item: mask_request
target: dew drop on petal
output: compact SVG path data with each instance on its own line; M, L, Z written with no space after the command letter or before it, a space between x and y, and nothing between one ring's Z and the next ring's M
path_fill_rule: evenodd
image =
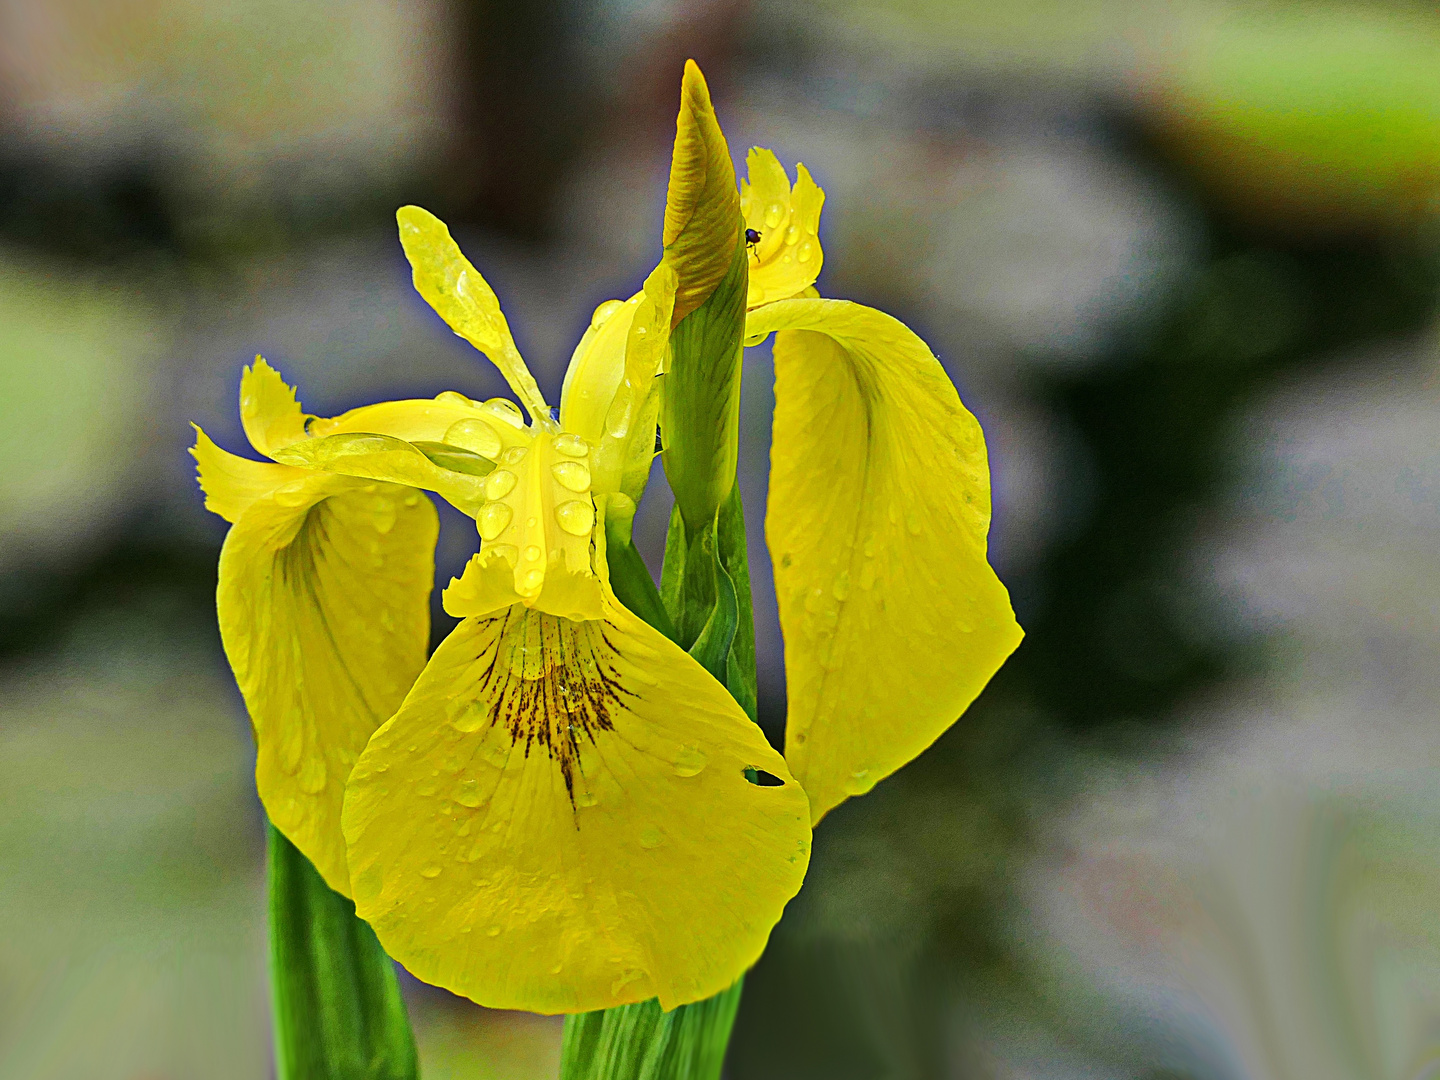
M538 569L532 569L521 575L518 580L518 591L525 595L529 595L538 591L544 583L544 572Z
M486 479L484 485L484 493L486 498L490 500L501 500L512 491L518 481L516 474L506 469L498 469L490 474Z
M543 553L540 547L533 545L528 545L525 550L524 554L526 562L534 562L539 561Z
M439 865L432 864L424 867L420 870L420 875L425 878L429 879L433 879L441 875L442 869Z
M786 229L785 238L785 245L794 245L798 240L800 233L799 229L796 225L792 224Z
M593 526L594 520L593 506L589 501L573 500L556 507L555 512L556 520L564 531L576 536L584 536L589 534Z
M660 829L654 826L648 826L640 832L639 841L641 847L648 850L652 850L659 847L663 842L663 835Z
M446 430L443 441L492 459L500 454L502 447L500 437L492 426L485 421L477 418L472 418L458 421Z
M588 490L591 480L590 471L584 463L573 461L559 461L552 466L552 473L556 481L570 491L579 493Z
M693 746L684 746L676 756L673 767L677 776L684 777L691 777L697 775L704 770L707 764L706 754L698 748Z
M494 937L498 936L501 931L499 925L492 925L486 929L487 936Z
M512 446L503 452L500 459L503 464L512 466L517 465L527 456L527 448L523 446Z
M509 506L503 503L490 503L483 507L480 512L477 520L479 532L482 538L487 541L496 539L509 525L513 516L513 511Z
M455 391L444 391L437 395L434 400L440 404L454 405L464 407L474 407L475 403L466 396Z
M604 302L597 306L592 316L591 326L598 330L617 310L623 306L623 301L616 299L612 299Z
M554 446L557 451L572 457L582 457L588 454L590 445L581 437L567 432L555 437Z
M798 248L796 254L796 260L800 263L804 263L809 261L813 254L813 245L811 241L805 240Z
M524 418L518 406L514 403L504 398L494 398L486 401L480 406L482 410L495 417L518 429L524 426Z
M766 207L764 222L766 227L770 229L777 228L781 223L785 214L785 208L780 202L773 202Z

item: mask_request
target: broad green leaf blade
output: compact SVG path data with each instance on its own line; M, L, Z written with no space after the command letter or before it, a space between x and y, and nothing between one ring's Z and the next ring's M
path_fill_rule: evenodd
M355 916L353 903L329 888L306 857L273 826L269 828L270 955L278 1080L414 1080L419 1076L416 1049L391 959L384 952L370 927Z
M736 1015L744 980L712 998L665 1013L654 1000L628 1006L567 1017L562 1048L561 1080L718 1080Z

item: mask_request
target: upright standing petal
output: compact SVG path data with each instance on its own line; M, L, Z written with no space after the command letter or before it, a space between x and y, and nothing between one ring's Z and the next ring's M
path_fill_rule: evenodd
M275 450L305 438L307 422L313 418L305 414L296 398L294 388L287 385L279 373L258 355L254 365L243 369L241 381L240 409L243 428L250 443L260 453L270 457Z
M426 496L412 489L340 476L310 474L251 502L229 533L221 551L217 605L222 640L250 714L257 743L257 787L270 819L315 865L332 889L350 895L340 819L344 785L355 760L376 728L396 710L426 661L437 514Z
M748 307L796 296L815 282L822 267L823 253L818 236L819 220L825 195L802 164L797 165L797 177L793 190L783 166L770 150L754 146L747 156L747 179L740 183L741 209L747 228L760 236L749 251Z
M786 758L809 795L815 821L850 795L861 794L924 750L966 709L1022 638L1004 588L985 559L991 496L983 433L925 343L892 316L846 301L801 299L778 302L752 311L746 328L751 341L778 330L775 344L776 401L766 533L774 568L785 648L788 694Z
M399 712L374 735L351 776L343 815L358 913L372 924L388 952L419 977L490 1006L548 1013L584 1011L657 997L666 1010L728 988L759 956L784 905L800 888L809 856L809 805L780 758L721 686L687 654L608 597L603 619L575 622L520 606L464 621L439 648ZM759 787L746 778L747 767L767 771L783 783Z
M418 206L403 206L397 213L401 243L412 266L414 287L453 330L483 353L494 363L535 422L543 424L549 421L549 411L536 382L519 353L495 293L476 268L463 255L443 222Z

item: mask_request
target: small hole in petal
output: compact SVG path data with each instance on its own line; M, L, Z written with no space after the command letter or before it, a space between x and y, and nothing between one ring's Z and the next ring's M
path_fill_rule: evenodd
M768 787L783 786L785 781L771 773L752 767L746 767L743 771L745 778L751 783L757 786Z

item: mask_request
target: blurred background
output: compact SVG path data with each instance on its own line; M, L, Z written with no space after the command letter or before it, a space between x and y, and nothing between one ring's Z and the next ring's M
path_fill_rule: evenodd
M203 511L186 450L192 420L237 452L239 368L261 351L323 416L382 396L502 393L500 380L413 296L392 223L396 205L418 201L443 216L502 297L521 346L550 394L595 305L634 290L655 261L682 60L703 64L736 158L757 142L808 166L826 190L822 292L885 307L929 340L987 430L996 487L992 554L1030 636L978 703L919 762L825 819L808 881L749 980L727 1070L732 1080L930 1078L1421 1078L1440 1071L1440 339L1440 12L1428 2L1232 0L527 0L7 0L0 4L0 1078L168 1080L270 1076L260 817L248 726L213 625L214 564L226 525ZM407 981L426 1077L529 1079L557 1074L559 1021L490 1011ZM761 533L773 373L764 347L746 357L743 465L759 628L762 721L777 739L785 716L780 644ZM669 499L661 477L646 496L638 537L657 567ZM473 549L474 533L447 514L437 561L444 582Z

